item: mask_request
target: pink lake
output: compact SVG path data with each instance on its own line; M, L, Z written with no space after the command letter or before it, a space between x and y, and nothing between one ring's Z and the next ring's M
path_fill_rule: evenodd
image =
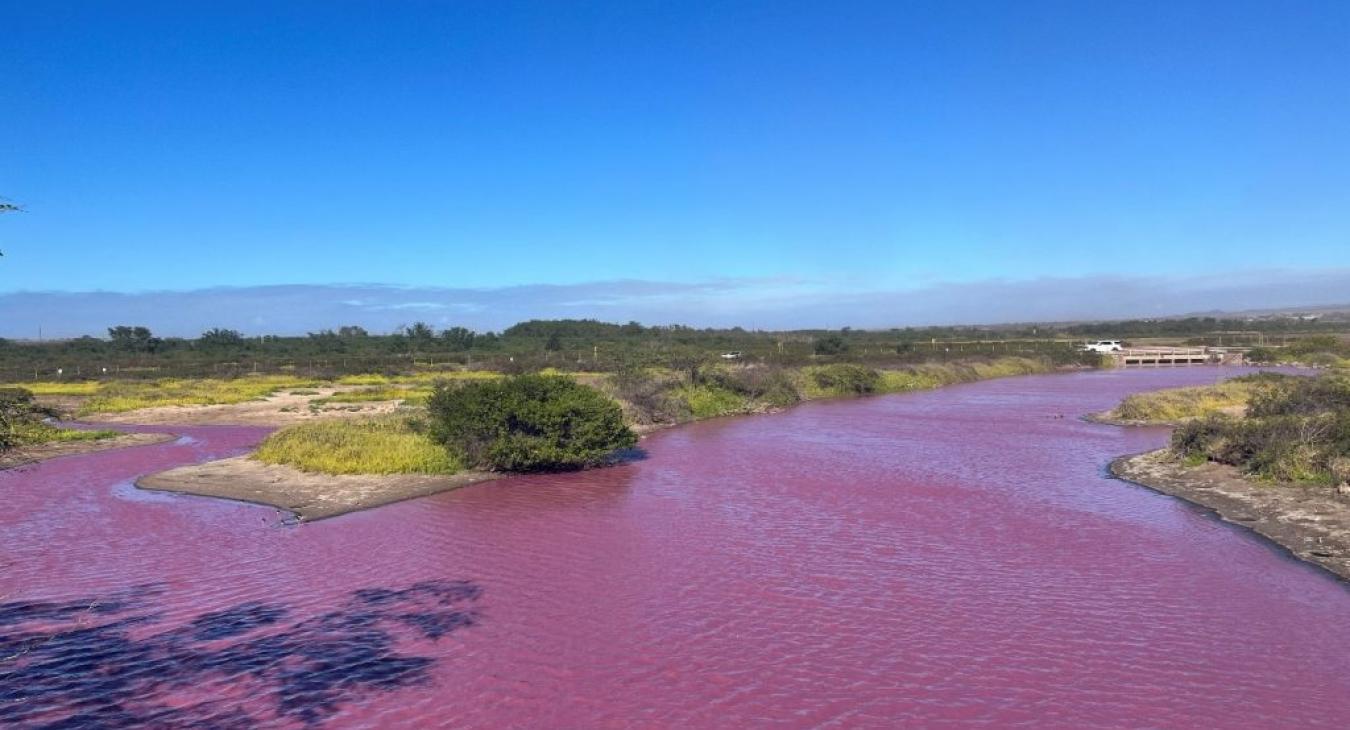
M142 473L245 452L267 433L253 428L175 428L176 442L60 459L0 475L0 725L23 727L899 727L1350 727L1350 592L1342 582L1198 508L1106 476L1110 459L1165 444L1166 429L1121 429L1077 420L1135 391L1213 382L1237 369L1180 368L1019 377L904 395L805 404L780 414L702 422L645 438L646 458L601 471L508 479L310 524L289 525L270 507L136 490L131 482Z

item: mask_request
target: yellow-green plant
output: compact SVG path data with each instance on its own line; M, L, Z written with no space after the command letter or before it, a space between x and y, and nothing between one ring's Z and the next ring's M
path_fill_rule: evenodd
M0 387L20 387L37 396L75 396L92 395L99 391L100 383L95 381L82 381L58 382L44 381L9 385Z
M288 427L269 436L252 457L265 463L287 465L309 472L332 474L452 474L460 470L460 465L445 447L435 443L405 415L395 415L369 419L342 419L320 420Z
M727 389L706 384L682 386L675 391L675 396L683 401L694 419L703 419L748 412L751 403L744 396Z
M165 379L138 381L117 381L104 384L80 409L81 414L121 412L156 406L215 405L236 403L263 398L279 390L319 386L318 381L287 376L246 376L234 379Z

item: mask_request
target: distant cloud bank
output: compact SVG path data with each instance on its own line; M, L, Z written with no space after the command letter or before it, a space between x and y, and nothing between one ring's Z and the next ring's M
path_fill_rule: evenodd
M279 285L129 293L23 291L0 294L0 337L29 339L41 334L50 338L103 334L108 326L119 324L145 325L161 335L193 336L210 327L227 327L249 333L295 334L353 324L379 333L419 320L441 327L460 325L480 330L498 330L519 321L535 318L593 318L610 321L774 329L853 326L857 328L1150 317L1220 310L1234 311L1350 303L1350 269L1315 271L1273 270L1184 277L1102 276L936 284L901 290L844 291L818 282L779 278L723 279L694 283L624 280L565 285L535 285L477 289L376 285Z

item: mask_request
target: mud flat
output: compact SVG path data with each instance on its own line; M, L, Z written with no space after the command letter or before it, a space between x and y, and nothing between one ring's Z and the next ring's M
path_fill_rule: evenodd
M1224 520L1249 528L1285 548L1299 558L1327 569L1345 580L1350 580L1350 499L1340 495L1331 487L1259 482L1245 477L1234 467L1212 463L1189 467L1163 449L1138 455L1119 458L1111 463L1109 471L1117 477L1213 510Z
M142 477L136 483L139 488L237 500L272 506L293 513L300 521L312 521L457 488L503 476L497 473L468 471L450 475L399 474L395 475L330 475L305 472L288 466L263 464L245 455L201 464L181 467Z
M176 436L164 433L129 433L118 436L95 440L54 442L21 447L0 456L0 469L8 469L32 464L54 458L84 454L112 449L146 445L173 440Z

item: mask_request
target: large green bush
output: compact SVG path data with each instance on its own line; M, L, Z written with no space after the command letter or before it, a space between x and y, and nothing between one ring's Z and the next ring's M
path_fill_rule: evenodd
M461 386L439 385L428 400L432 437L447 446L467 465L488 469L526 472L576 469L601 464L616 451L636 444L636 435L624 424L620 407L601 393L565 377L546 375L521 375L493 381L467 383Z

